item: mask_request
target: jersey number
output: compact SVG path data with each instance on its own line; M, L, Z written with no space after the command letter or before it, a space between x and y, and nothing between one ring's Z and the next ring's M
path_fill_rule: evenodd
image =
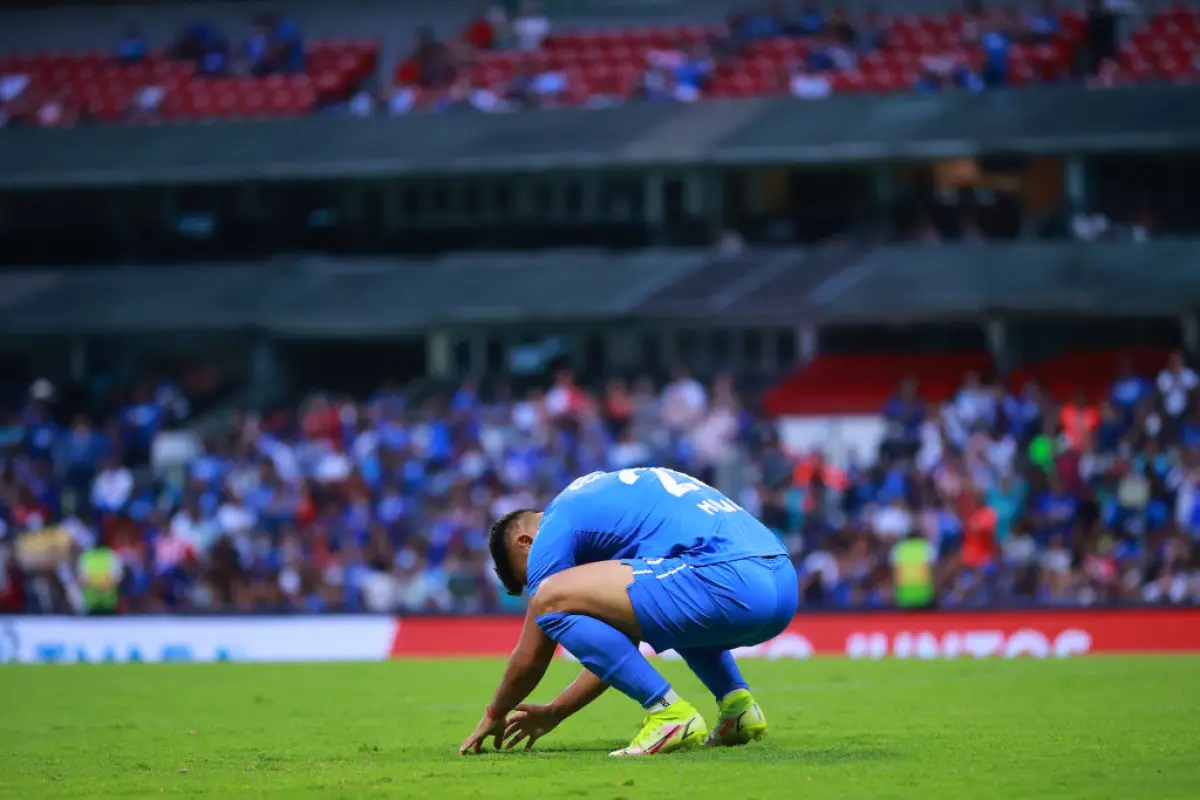
M632 485L638 481L642 474L649 472L657 478L666 491L676 497L681 497L691 492L700 490L701 486L691 481L685 480L678 480L668 470L661 468L622 469L618 474L619 480L628 485Z
M656 477L666 491L677 498L702 489L712 489L708 485L695 479L681 480L676 477L677 473L661 468L638 468L622 470L618 474L619 480L628 485L634 485L642 475L648 472ZM726 498L716 499L709 498L697 504L697 508L710 515L743 511L741 506Z

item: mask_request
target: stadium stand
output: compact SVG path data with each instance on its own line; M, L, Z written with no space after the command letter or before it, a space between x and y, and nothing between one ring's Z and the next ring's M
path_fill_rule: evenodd
M839 413L880 413L886 425L874 467L823 461L818 454L785 449L744 406L726 377L705 387L681 372L658 390L646 378L589 389L560 372L551 385L512 396L503 388L483 396L472 382L423 402L387 387L361 400L320 394L264 415L235 413L208 430L200 448L146 472L146 436L177 410L183 396L167 383L114 409L107 425L57 425L52 411L59 400L36 385L6 430L3 517L8 527L6 610L50 610L70 608L76 554L105 541L123 563L120 609L127 612L199 609L481 611L514 607L496 588L485 558L487 521L511 508L543 502L579 472L653 462L690 470L723 487L779 531L802 566L806 603L811 607L881 607L891 603L887 554L896 537L916 528L938 546L939 601L948 606L1024 603L1192 602L1200 600L1200 569L1184 535L1200 532L1200 477L1157 448L1200 445L1200 414L1172 416L1169 397L1177 374L1195 397L1195 375L1185 368L1137 379L1150 412L1180 420L1147 437L1142 415L1089 417L1076 438L1069 403L1061 408L1047 395L1007 394L985 381L958 382L963 370L985 370L985 354L963 353L933 357L821 357L782 390ZM915 375L920 394L894 395L897 382ZM965 523L979 507L990 509L991 527ZM1042 429L1063 432L1061 445L1048 444ZM57 472L37 467L50 458Z
M162 23L153 27L151 51L134 63L122 63L114 50L47 50L0 55L0 75L25 104L6 99L10 119L27 106L26 116L35 124L62 125L78 110L85 119L104 122L281 117L338 108L357 114L371 114L377 106L399 113L467 106L490 111L508 107L602 105L638 100L653 102L801 93L792 83L797 76L826 86L820 93L934 92L945 86L971 89L1056 83L1084 78L1097 87L1149 81L1185 83L1198 79L1200 30L1195 6L1177 5L1156 11L1110 54L1087 66L1081 62L1109 49L1087 41L1093 33L1083 10L1052 11L989 7L976 14L948 10L880 16L869 10L844 17L836 10L808 22L758 13L732 14L725 22L584 28L556 20L550 32L531 47L505 47L506 37L471 38L472 24L464 12L443 11L435 18L454 31L439 41L428 25L416 50L405 53L399 43L371 38L315 39L306 46L303 72L286 75L248 75L236 45L228 66L206 76L203 58L168 58ZM370 31L369 11L362 8L341 18L310 15L323 37L341 30ZM169 19L198 11L184 6ZM246 32L246 19L227 33ZM30 34L44 33L45 25L33 25ZM393 85L380 87L381 74Z
M1036 382L1048 393L1061 402L1072 401L1080 391L1093 403L1099 403L1108 396L1111 384L1119 378L1119 370L1123 364L1135 374L1149 375L1167 361L1169 351L1164 348L1142 348L1121 351L1108 349L1072 351L1028 365L1013 371L1009 377L1008 385L1015 391L1029 382Z
M925 401L941 403L953 397L965 374L970 373L985 377L994 371L989 353L984 352L942 353L927 354L819 355L795 374L774 387L764 400L765 407L772 415L839 414L874 413L880 409L901 383L908 379L916 380Z

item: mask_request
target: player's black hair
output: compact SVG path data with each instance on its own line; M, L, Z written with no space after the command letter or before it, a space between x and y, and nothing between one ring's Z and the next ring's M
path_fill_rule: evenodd
M522 593L525 583L516 577L508 545L510 537L520 519L527 514L538 513L533 509L519 509L505 514L494 522L489 531L489 548L493 559L495 571L507 593L515 597Z

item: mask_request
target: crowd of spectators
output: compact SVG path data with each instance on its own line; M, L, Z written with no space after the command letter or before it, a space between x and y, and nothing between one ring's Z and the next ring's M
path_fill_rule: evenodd
M922 402L919 386L908 382L882 411L888 428L879 452L833 465L819 454L786 452L771 425L752 414L726 376L707 387L682 371L660 389L649 380L613 381L593 393L562 371L550 387L517 394L498 384L484 394L469 382L450 395L417 402L387 387L365 400L314 394L292 410L234 413L186 457L147 459L166 420L186 416L183 395L169 386L145 387L102 428L81 417L59 427L53 392L37 386L0 442L0 609L7 611L84 611L97 579L116 587L118 612L205 611L353 611L478 612L518 610L521 602L500 592L485 554L489 521L514 508L543 505L574 477L596 470L658 464L682 469L721 488L780 534L799 566L807 608L882 608L892 605L895 591L890 555L897 543L916 536L930 542L936 602L944 607L1200 602L1200 412L1196 375L1176 356L1155 380L1123 373L1105 398L1070 398L1061 405L1032 384L1013 394L970 374L953 401L938 409ZM100 549L110 557L111 572L79 569L83 557Z
M737 69L737 61L759 42L788 37L804 41L808 50L779 78L776 88L803 99L819 99L832 95L834 74L854 71L863 56L892 49L892 20L873 8L852 17L840 5L828 9L816 1L797 4L776 1L732 13L707 41L649 51L642 75L632 90L615 81L590 87L586 105L605 108L627 102L691 102L703 96L720 69ZM529 0L511 20L502 4L494 4L467 24L457 36L440 43L428 29L419 33L417 44L398 72L396 84L383 92L364 87L351 103L351 112L361 117L380 111L404 115L420 109L441 112L460 108L488 112L560 105L567 96L572 77L558 67L537 68L532 60L503 85L486 85L471 78L476 53L510 46L526 52L539 50L552 25L536 4ZM929 50L921 59L912 90L923 94L958 89L974 92L1010 85L1010 48L1022 44L1052 44L1062 33L1062 24L1053 0L1046 0L1038 11L1027 13L1012 8L1002 15L986 14L980 0L966 0L960 39L953 48ZM1063 79L1102 89L1122 83L1117 61L1117 16L1133 10L1131 4L1109 0L1091 0L1088 9L1087 37ZM964 55L975 50L983 54L978 62ZM1052 81L1060 78L1042 75L1033 80Z
M242 75L293 75L303 73L305 68L305 43L300 27L284 15L268 11L255 15L241 38L232 38L211 22L201 19L187 23L165 49L172 60L193 65L196 77L218 78ZM15 125L38 127L71 127L87 120L87 112L76 104L68 86L35 86L26 73L0 74L0 127ZM132 122L156 122L167 91L158 81L149 78L131 97L125 116ZM134 65L147 61L155 47L132 22L124 28L112 52L113 64Z
M835 74L856 71L862 57L894 48L893 21L875 9L851 16L843 8L816 3L770 2L731 14L706 42L678 44L647 53L643 73L633 86L615 77L580 87L574 74L530 58L503 82L485 82L473 68L480 54L496 50L537 53L552 33L552 22L534 0L511 4L491 3L444 40L427 27L418 31L414 45L393 74L389 65L344 95L322 98L321 110L363 116L466 109L487 112L582 103L592 107L607 107L628 102L690 102L705 95L718 73L738 71L740 58L762 41L790 36L805 43L806 53L779 76L772 88L807 100L830 96ZM911 89L926 94L955 89L975 92L1009 85L1012 46L1053 43L1062 33L1058 9L1048 0L1035 12L985 13L979 0L966 0L959 40L953 48L930 48L920 59ZM171 43L149 43L135 24L126 27L112 52L115 64L137 64L163 44L173 58L194 64L197 77L302 73L305 68L305 36L294 22L272 11L256 15L248 29L233 36L204 20L189 22ZM1033 81L1069 80L1097 88L1119 85L1125 79L1118 63L1117 16L1134 10L1130 3L1117 0L1089 0L1086 41L1078 48L1067 74L1032 76ZM28 75L0 75L0 125L70 126L87 117L64 87L29 87ZM127 117L131 121L155 121L167 89L151 81L131 96Z
M1149 603L1200 603L1200 381L1177 352L1153 382L1124 366L1105 397L1077 395L1058 403L1033 382L1012 393L971 373L953 401L938 409L925 406L915 385L905 384L883 410L890 430L868 483L857 477L865 471L854 466L826 483L845 486L833 499L823 489L797 489L789 510L806 516L805 507L819 509L806 536L806 550L815 541L833 540L833 545L812 554L810 596L837 603L887 604L889 579L885 557L889 543L916 532L930 541L938 555L934 574L942 605ZM847 525L864 535L846 537Z

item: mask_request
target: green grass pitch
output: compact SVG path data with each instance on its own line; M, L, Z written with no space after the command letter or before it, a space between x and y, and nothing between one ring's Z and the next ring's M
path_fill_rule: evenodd
M620 798L1037 798L1200 798L1200 657L1129 657L1047 661L747 661L742 666L771 724L768 740L739 749L699 750L646 759L613 759L605 754L628 741L640 723L640 709L614 691L543 739L533 751L458 757L455 748L475 725L501 671L497 660L430 661L324 665L107 665L0 667L0 798L189 796L268 797ZM712 719L713 703L678 662L662 664L677 689ZM571 678L574 666L557 662L534 699L547 699Z

